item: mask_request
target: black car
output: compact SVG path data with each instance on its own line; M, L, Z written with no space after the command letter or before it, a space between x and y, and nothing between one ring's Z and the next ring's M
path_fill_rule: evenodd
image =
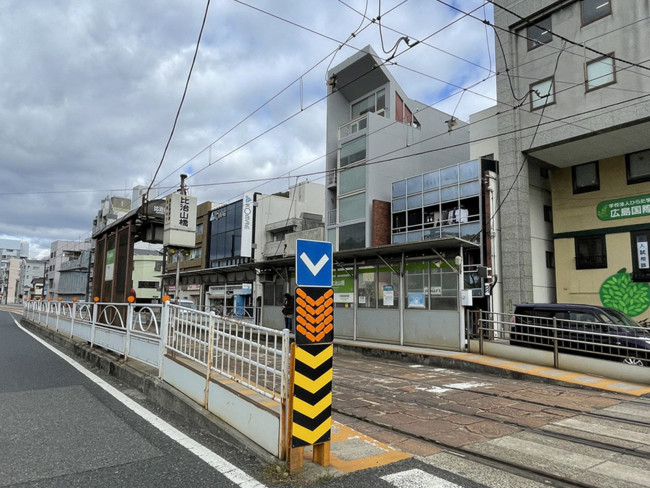
M510 333L510 344L520 346L553 349L557 341L558 351L580 354L621 361L635 365L650 365L650 330L642 327L625 314L615 309L583 304L549 304L525 303L516 305Z

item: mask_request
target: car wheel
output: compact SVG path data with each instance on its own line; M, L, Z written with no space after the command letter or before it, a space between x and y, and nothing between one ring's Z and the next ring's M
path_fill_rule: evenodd
M644 362L640 359L636 357L630 356L623 358L623 363L631 365L640 366L644 366Z

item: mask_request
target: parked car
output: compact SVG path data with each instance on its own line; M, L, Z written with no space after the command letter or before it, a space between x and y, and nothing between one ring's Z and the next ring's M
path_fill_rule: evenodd
M553 349L555 340L560 351L622 361L634 365L650 365L650 331L642 327L632 319L618 310L599 306L579 304L551 304L525 303L516 305L510 332L510 344L520 346Z
M195 304L192 300L186 299L179 299L177 304L182 307L193 310L197 310L197 308Z

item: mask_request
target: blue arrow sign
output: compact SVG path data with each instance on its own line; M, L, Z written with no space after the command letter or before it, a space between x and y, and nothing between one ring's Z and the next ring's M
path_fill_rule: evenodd
M324 241L315 241L298 239L296 242L296 286L332 287L333 260L332 253L332 243Z

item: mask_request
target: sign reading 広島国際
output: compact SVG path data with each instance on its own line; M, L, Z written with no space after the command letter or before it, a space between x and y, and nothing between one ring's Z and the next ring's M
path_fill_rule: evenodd
M640 217L645 217L650 216L650 195L638 195L640 196L628 197L619 199L600 202L597 206L597 215L599 219L604 221Z

